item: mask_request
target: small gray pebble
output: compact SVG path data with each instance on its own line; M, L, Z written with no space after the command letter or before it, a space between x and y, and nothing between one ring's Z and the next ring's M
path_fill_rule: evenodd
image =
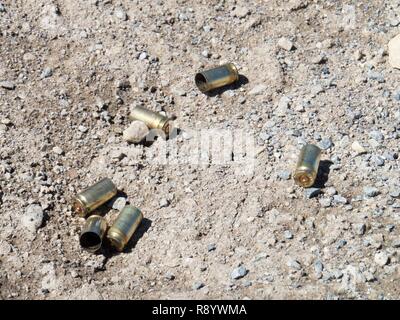
M393 161L397 159L398 157L399 156L395 153L391 152L385 152L383 156L384 159L389 161Z
M392 247L396 248L400 248L400 239L396 240L395 239L392 243Z
M347 243L347 241L342 239L343 240L339 240L336 245L336 249L338 249L338 250L345 246Z
M263 140L263 141L267 141L267 140L271 139L272 136L266 132L262 132L259 134L259 138Z
M326 150L332 147L333 145L333 144L330 138L323 138L319 143L319 147L324 150Z
M293 235L291 231L289 230L285 230L284 233L284 237L287 239L293 239Z
M14 90L16 86L15 86L14 82L10 81L1 81L0 83L0 87L5 88L3 89Z
M42 71L42 72L40 76L41 79L47 78L51 76L52 76L53 72L53 70L51 68L47 67Z
M377 188L369 186L367 186L363 188L363 192L365 197L369 198L374 197L380 194L379 190Z
M316 273L322 273L323 269L324 269L324 267L321 261L320 260L316 260L318 261L315 261L314 265L314 269Z
M89 129L84 126L80 125L78 128L79 131L83 133L86 133L88 130Z
M165 198L163 198L161 199L159 204L160 208L168 207L169 203L169 201Z
M310 199L311 198L316 197L319 193L320 195L321 189L319 188L308 188L305 190L305 194L306 198Z
M252 281L248 280L244 282L243 285L244 287L248 287L252 286Z
M324 191L324 195L325 194L329 196L333 196L336 195L337 192L335 188L333 187L329 187Z
M343 272L340 270L335 270L332 272L332 276L333 275L335 279L341 279L343 276Z
M381 73L371 70L369 70L367 75L369 79L374 80L380 83L386 82L385 81L384 77Z
M353 228L356 234L359 235L364 235L366 231L366 225L363 223L359 223L354 225L353 224Z
M248 271L244 266L240 266L240 267L234 269L231 274L231 278L235 280L244 277L248 272Z
M398 91L393 94L393 98L397 101L400 101L400 91Z
M278 177L282 180L289 180L291 176L291 172L287 170L283 171L282 171L278 173Z
M400 196L400 188L398 188L391 190L389 193L389 195L393 198L399 198Z
M239 97L238 101L240 104L244 104L246 101L246 97L242 97L244 96L240 97Z
M378 142L382 142L384 140L384 136L383 135L380 131L374 130L369 133L370 138L371 138L377 141Z
M290 259L287 264L287 266L293 269L300 270L301 270L301 266L300 262L294 259Z
M364 272L364 275L367 282L372 282L376 280L376 278L371 272L367 271L368 272Z
M371 161L373 161L373 162L376 166L380 166L379 167L384 165L385 162L383 157L375 155L373 157L372 155Z
M390 224L386 226L386 228L387 232L391 232L395 229L395 225L394 224Z
M171 280L170 281L175 279L175 278L174 274L173 274L169 272L168 271L165 275L165 277L167 280Z
M323 198L319 199L319 202L322 207L327 208L331 206L331 199L329 198Z
M346 198L340 195L334 195L333 198L333 202L337 204L347 204L347 202L348 202Z
M209 244L207 247L208 252L214 251L216 249L216 245L214 244Z
M200 282L195 282L192 287L194 291L195 290L198 290L204 287L205 286L204 283Z

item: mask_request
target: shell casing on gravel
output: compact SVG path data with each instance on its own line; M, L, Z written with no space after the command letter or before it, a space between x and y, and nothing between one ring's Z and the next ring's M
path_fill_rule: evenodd
M151 129L157 129L162 130L165 134L169 134L171 127L171 123L169 120L169 118L161 114L145 108L140 106L138 106L131 110L129 118L131 120L139 120L143 122Z
M239 80L239 75L236 66L232 63L228 63L221 66L204 71L200 72L195 75L195 82L197 86L201 92L207 92L214 89L233 83Z
M107 224L106 220L102 217L97 215L91 215L86 221L81 232L80 239L80 244L82 248L90 252L95 252L101 248L102 242L105 234L107 230Z
M309 144L304 146L301 150L299 157L293 177L297 185L307 188L312 186L315 182L317 176L321 153L321 149L313 144Z
M117 194L117 189L113 182L108 178L104 178L98 182L82 192L77 195L74 200L73 209L79 216L84 217L97 208L108 201L112 198Z
M137 208L131 205L126 205L122 210L108 231L107 237L113 247L115 247L118 251L122 251L140 224L143 218L142 212Z

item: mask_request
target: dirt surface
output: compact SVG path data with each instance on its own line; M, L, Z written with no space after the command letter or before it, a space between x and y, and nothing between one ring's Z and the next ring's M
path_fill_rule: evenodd
M400 195L399 166L400 110L399 71L390 67L387 54L387 42L399 33L400 9L397 1L262 1L78 0L72 1L0 0L0 298L5 299L131 299L221 298L244 299L399 299ZM125 251L118 254L106 248L97 255L82 251L79 245L79 234L84 220L72 213L70 203L74 195L103 177L111 178L130 203L142 209L145 219ZM129 109L138 104L174 117L178 135L166 141L158 139L153 143L135 145L124 142L122 133L129 125ZM254 146L249 152L228 152L228 160L217 162L198 146L197 134L201 131L236 135L241 132L252 139ZM317 188L307 191L294 185L291 175L300 149L305 143L314 143L324 148ZM225 63L234 62L242 75L238 83L208 95L202 94L193 83L196 71ZM160 158L168 148L178 150L179 157ZM107 220L112 221L119 212L113 209L106 213ZM201 162L189 157L200 153Z

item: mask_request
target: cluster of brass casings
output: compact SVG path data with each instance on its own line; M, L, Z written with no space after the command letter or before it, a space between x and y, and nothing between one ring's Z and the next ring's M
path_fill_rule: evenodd
M83 249L92 252L98 251L102 245L104 236L106 236L112 246L119 251L122 251L140 224L143 218L141 211L137 208L127 204L122 210L112 225L109 229L106 220L102 216L95 214L89 216L86 221L82 229L80 237L80 244ZM73 205L73 210L83 218L94 212L98 208L113 198L117 193L117 189L110 179L105 178L78 194L75 198Z
M301 150L293 177L294 181L300 186L307 188L312 186L314 184L317 177L320 160L321 154L321 149L313 144L306 144Z
M119 251L122 251L140 224L143 218L142 212L137 208L128 204L122 210L112 225L108 230L107 221L100 215L92 215L87 219L80 236L80 243L83 248L89 251L94 252L101 248L105 234L111 245ZM77 195L74 201L73 208L76 213L82 217L86 217L117 194L117 189L110 179L105 178L95 184ZM299 157L293 176L295 182L302 187L311 187L315 182L317 176L321 153L321 149L311 143L302 148ZM201 92L207 92L233 83L239 80L239 75L236 66L232 63L229 63L207 70L200 72L195 75L195 83ZM130 120L139 120L145 123L149 129L157 129L162 131L168 135L172 128L170 119L162 114L152 111L140 106L138 106L131 110Z

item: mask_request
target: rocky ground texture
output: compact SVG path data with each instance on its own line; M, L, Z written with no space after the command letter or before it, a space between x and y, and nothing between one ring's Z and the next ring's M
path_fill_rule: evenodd
M392 68L388 60L388 42L400 32L400 7L397 1L330 1L292 0L288 1L158 0L79 0L75 1L35 0L0 0L0 298L5 299L147 299L160 298L305 299L398 299L400 272L400 177L399 164L400 120L400 70ZM111 178L129 202L141 208L146 218L125 251L119 254L106 249L97 255L82 251L78 241L83 220L72 213L70 203L73 195L105 176ZM160 164L147 155L167 142L185 150L199 129L245 130L253 135L256 149L254 171L241 175L236 166L179 162ZM124 131L129 125L129 111L135 104L176 117L175 124L181 130L176 137L165 142L159 138L152 144L131 144L124 140ZM316 188L305 190L294 185L291 175L300 149L306 143L317 143L323 150L320 176ZM233 61L242 75L240 83L210 95L201 94L194 84L194 75L198 70ZM111 222L118 212L112 208L105 217ZM117 208L126 201L120 199L113 206Z

